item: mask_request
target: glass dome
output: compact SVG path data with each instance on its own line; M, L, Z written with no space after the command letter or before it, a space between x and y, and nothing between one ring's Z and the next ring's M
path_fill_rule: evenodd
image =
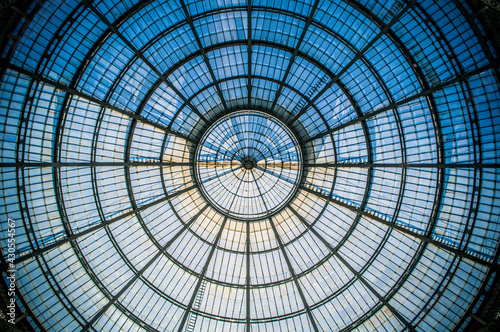
M466 1L367 1L363 0L271 1L229 1L46 0L32 2L3 49L0 73L1 189L2 271L9 269L9 219L15 226L16 305L21 317L37 331L429 331L463 330L481 305L495 277L499 261L500 219L500 80L497 53Z
M268 114L252 111L243 111L229 114L218 121L204 134L198 145L195 158L195 171L200 190L211 205L222 213L237 219L250 221L269 217L277 211L284 207L294 195L299 185L302 167L302 156L297 139L293 135L281 122Z

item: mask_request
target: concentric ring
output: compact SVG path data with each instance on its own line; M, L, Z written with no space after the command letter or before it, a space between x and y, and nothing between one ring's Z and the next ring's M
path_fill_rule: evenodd
M195 170L198 182L205 197L216 209L233 218L249 221L272 216L290 201L297 190L301 180L302 168L302 153L297 140L292 133L282 122L270 115L255 111L239 111L223 117L211 126L204 134L197 147L195 159Z

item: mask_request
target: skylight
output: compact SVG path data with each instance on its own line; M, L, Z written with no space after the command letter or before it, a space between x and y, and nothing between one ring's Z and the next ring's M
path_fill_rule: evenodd
M17 305L25 320L37 331L431 331L463 330L481 303L499 262L500 208L500 103L498 59L483 30L464 1L224 1L47 0L33 2L2 53L0 92L1 176L2 267L7 267L8 219L15 221Z

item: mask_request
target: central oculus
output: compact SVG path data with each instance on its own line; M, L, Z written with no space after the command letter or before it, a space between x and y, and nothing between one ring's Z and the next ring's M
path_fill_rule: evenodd
M268 217L278 212L291 200L298 188L302 174L302 154L297 140L290 130L280 121L274 117L258 111L239 111L222 117L205 132L196 149L195 162L195 175L202 193L208 201L215 209L231 218L248 221L256 220Z

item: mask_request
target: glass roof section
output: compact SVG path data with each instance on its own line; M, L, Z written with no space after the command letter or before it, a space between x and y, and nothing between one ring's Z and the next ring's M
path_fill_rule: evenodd
M3 49L0 71L0 187L1 273L7 282L8 219L15 221L16 304L35 331L462 331L483 301L498 268L500 231L500 104L498 55L465 1L352 1L229 1L46 0L33 2Z

